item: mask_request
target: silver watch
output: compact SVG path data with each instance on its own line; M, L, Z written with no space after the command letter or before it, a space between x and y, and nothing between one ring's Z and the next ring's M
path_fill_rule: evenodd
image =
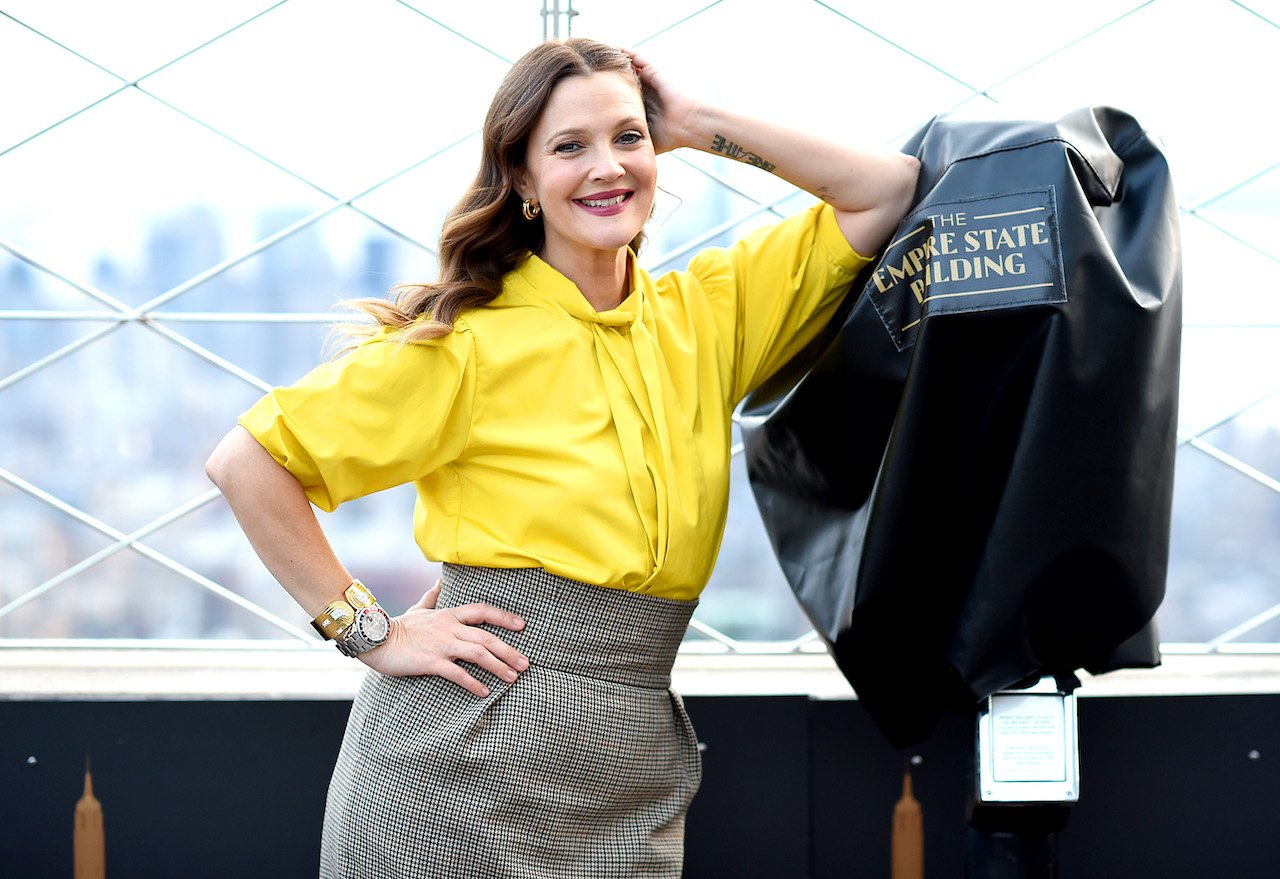
M355 611L354 619L336 640L336 646L346 656L353 657L381 645L387 640L390 629L390 618L378 603L360 608Z

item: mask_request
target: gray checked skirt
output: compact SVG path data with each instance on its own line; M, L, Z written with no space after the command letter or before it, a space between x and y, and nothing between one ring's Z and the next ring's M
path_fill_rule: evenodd
M355 699L328 794L321 849L321 876L330 879L468 879L669 879L681 874L685 813L702 776L695 734L679 696L670 690L670 669L695 604L579 583L536 569L491 569L445 565L440 608L483 601L519 614L527 624L518 634L486 626L528 657L531 666L511 685L469 664L467 669L492 690L483 700L439 676L389 677L370 671Z

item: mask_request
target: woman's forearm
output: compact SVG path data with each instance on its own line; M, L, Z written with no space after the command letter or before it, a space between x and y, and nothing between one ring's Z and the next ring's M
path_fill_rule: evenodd
M831 204L843 231L853 247L866 255L878 251L909 208L914 192L920 164L914 157L888 150L865 149L834 142L788 127L717 108L698 104L685 118L679 137L684 145L754 165L785 180Z
M753 165L778 176L830 203L837 210L855 212L874 209L887 202L904 200L904 189L913 184L918 163L913 157L886 150L872 150L844 145L778 124L740 114L714 106L698 105L697 109L686 117L682 138L684 145Z
M219 443L206 464L206 472L222 492L255 551L272 574L308 615L314 617L331 601L340 597L352 578L332 549L300 484L243 427L237 426Z
M341 597L352 578L330 546L299 482L272 457L248 431L238 425L224 438L206 463L206 472L223 493L247 537L264 564L301 607L314 619L330 602ZM393 618L386 642L357 656L368 666L386 675L438 675L456 683L480 697L488 696L490 689L457 663L460 659L470 662L510 682L528 667L528 659L498 637L477 627L485 623L518 632L525 624L517 615L481 602L438 611L435 605L440 592L438 584L404 613Z
M868 149L835 142L779 124L760 120L692 99L670 83L660 70L640 55L630 51L633 65L645 87L653 93L659 108L649 121L656 152L686 146L751 164L776 175L831 204L842 232L856 251L868 255L880 250L913 201L920 163L913 157L885 149Z

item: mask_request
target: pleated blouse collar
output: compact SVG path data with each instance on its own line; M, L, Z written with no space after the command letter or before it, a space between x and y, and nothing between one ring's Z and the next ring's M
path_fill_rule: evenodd
M630 327L640 318L642 309L641 298L636 281L637 268L634 254L628 249L628 277L631 285L628 294L616 308L597 312L576 285L556 269L536 255L530 255L511 272L511 278L515 281L521 296L537 306L564 312L583 322L618 328Z

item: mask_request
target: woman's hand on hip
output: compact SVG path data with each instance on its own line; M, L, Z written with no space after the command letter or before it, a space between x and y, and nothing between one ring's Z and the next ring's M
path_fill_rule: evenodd
M435 609L441 588L438 581L417 604L393 619L387 641L382 645L358 656L366 665L383 674L395 676L412 675L436 675L458 684L479 697L486 697L490 690L461 666L458 661L469 662L508 682L513 682L529 665L527 658L500 638L478 627L485 623L513 631L520 631L526 624L517 615L487 604L475 603L452 608Z

